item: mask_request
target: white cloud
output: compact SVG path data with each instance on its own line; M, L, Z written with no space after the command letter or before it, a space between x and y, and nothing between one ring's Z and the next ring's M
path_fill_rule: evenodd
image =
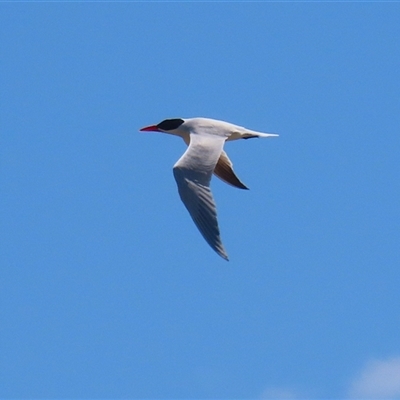
M298 398L296 396L291 390L283 388L266 388L268 389L264 390L260 397L260 399L266 400L269 399L294 399Z
M375 399L400 399L400 357L384 360L375 360L368 362L357 378L352 382L349 392L349 397L352 398Z

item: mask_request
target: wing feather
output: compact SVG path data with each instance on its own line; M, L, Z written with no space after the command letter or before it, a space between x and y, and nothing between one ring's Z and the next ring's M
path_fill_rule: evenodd
M221 153L226 138L212 135L205 135L191 134L189 147L173 168L174 176L177 183L179 195L197 227L204 238L213 250L225 259L229 259L221 241L217 218L216 205L209 186L213 171Z
M226 183L238 188L248 190L248 188L242 183L233 170L233 165L231 161L224 150L222 150L221 154L217 163L214 170L214 174L219 178Z

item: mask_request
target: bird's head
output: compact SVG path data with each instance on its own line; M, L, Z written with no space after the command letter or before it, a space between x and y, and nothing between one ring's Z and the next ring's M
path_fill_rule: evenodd
M140 131L151 131L168 133L177 135L181 136L184 130L182 129L182 125L183 125L185 121L184 120L180 118L175 118L177 119L167 119L155 125L152 125L141 128Z

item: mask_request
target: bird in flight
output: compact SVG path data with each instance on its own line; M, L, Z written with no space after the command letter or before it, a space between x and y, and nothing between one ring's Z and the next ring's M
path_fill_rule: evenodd
M228 256L221 241L214 198L210 189L210 182L213 173L223 181L235 187L242 189L248 189L239 179L234 172L232 163L223 149L225 142L234 140L261 137L274 137L278 134L263 133L247 129L227 122L205 118L192 118L188 119L177 118L164 120L156 125L146 126L139 131L152 131L166 133L182 137L188 148L179 160L174 164L173 173L177 184L180 197L200 232L212 249L223 258L228 260Z

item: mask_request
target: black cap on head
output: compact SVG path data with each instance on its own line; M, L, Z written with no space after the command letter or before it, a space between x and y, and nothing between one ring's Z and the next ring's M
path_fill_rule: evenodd
M183 119L167 119L165 120L164 120L158 124L157 125L158 128L165 131L168 131L176 129L185 122L184 121Z

